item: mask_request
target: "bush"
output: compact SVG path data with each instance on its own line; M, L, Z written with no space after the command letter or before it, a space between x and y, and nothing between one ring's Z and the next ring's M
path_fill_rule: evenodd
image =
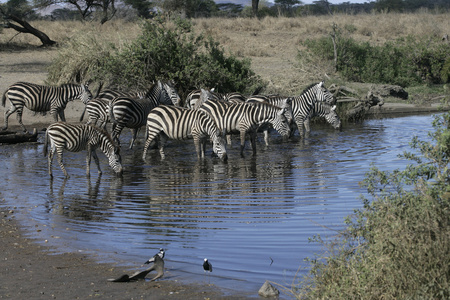
M296 296L317 299L331 298L338 299L449 299L450 295L450 184L450 112L436 117L433 123L435 131L429 133L431 141L424 142L414 138L410 144L416 153L406 152L401 156L415 162L402 171L398 170L391 173L381 171L374 167L368 173L363 183L372 197L372 201L363 198L364 206L347 219L347 227L338 243L329 245L328 252L321 257L311 260L312 268L308 276L291 290Z
M358 42L351 38L346 37L337 32L336 44L337 52L337 59L335 68L337 72L341 73L344 78L351 81L377 83L397 84L403 86L410 86L423 83L432 84L441 83L445 82L445 63L450 52L450 44L442 42L438 40L418 40L412 37L404 39L399 39L394 42L388 42L380 46L374 46L367 42ZM323 37L319 39L307 40L304 43L311 55L315 55L322 59L330 61L334 60L334 51L332 39L328 37Z
M65 54L51 66L50 75L53 81L63 77L68 78L67 74L74 74L69 77L76 77L75 74L80 74L84 77L119 89L146 89L157 80L173 80L180 95L183 99L191 90L202 87L215 88L220 92L228 92L235 91L245 93L250 93L265 84L250 68L250 61L246 59L240 60L232 55L226 55L220 45L210 37L194 34L190 20L177 20L172 22L159 18L151 20L145 20L142 24L142 33L132 42L123 46L119 49L113 46L107 47L98 46L95 42L79 44L75 42L69 42L63 50ZM76 58L84 64L70 64L70 68L64 66L65 58L70 60ZM94 48L102 49L97 53Z

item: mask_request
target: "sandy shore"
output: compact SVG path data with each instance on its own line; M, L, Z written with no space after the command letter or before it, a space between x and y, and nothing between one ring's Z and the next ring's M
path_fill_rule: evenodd
M245 299L245 296L226 295L215 286L204 284L180 284L175 281L163 278L157 282L143 281L124 283L107 282L107 278L116 278L124 274L132 274L137 270L129 270L108 264L97 263L87 256L77 253L52 254L49 247L42 246L25 237L14 216L14 209L5 207L5 200L0 200L0 253L1 264L0 281L0 299L83 299L94 298L103 299L107 298L120 299ZM152 272L146 277L151 278Z

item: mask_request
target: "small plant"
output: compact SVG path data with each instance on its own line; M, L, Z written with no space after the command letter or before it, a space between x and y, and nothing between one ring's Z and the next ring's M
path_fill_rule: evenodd
M336 242L326 243L319 237L315 240L327 246L327 252L309 261L312 267L308 276L300 281L289 290L299 298L318 299L448 299L450 295L450 213L450 112L436 116L433 122L434 131L429 133L430 141L421 141L414 137L410 144L414 152L406 152L400 156L413 162L402 171L384 172L373 166L362 183L366 187L373 200L363 198L364 206L346 220L347 227Z

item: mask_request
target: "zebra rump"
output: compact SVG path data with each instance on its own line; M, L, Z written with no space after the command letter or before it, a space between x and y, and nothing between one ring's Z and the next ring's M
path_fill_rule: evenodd
M197 154L198 159L205 157L205 146L209 137L213 143L213 152L224 161L228 160L225 146L225 142L213 120L203 111L171 106L162 105L153 109L149 114L147 119L146 136L146 142L144 147L143 158L145 160L147 149L155 138L159 138L159 149L162 160L165 158L164 149L165 144L169 138L172 139L181 140L193 138Z

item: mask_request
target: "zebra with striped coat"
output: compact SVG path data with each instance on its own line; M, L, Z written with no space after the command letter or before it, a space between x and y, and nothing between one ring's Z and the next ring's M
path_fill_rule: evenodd
M44 156L48 156L48 171L50 176L53 177L52 170L52 163L54 154L56 151L58 162L66 178L70 177L69 176L63 164L63 150L65 149L71 152L78 152L82 150L87 150L87 155L86 159L87 165L86 175L90 177L90 168L91 156L93 157L98 169L98 173L102 175L98 157L95 151L99 147L109 160L109 164L117 175L121 175L123 170L121 163L121 158L119 152L119 147L116 146L108 133L100 128L89 125L74 125L63 122L58 122L50 125L46 130L44 146ZM51 146L50 152L48 152L48 145L49 141Z
M286 110L286 114L285 115L289 124L291 125L291 131L292 129L293 118L292 111L292 99L289 97L271 96L257 95L253 95L246 99L246 103L250 104L259 103L268 103L277 106ZM265 128L262 128L264 135L265 145L269 145L269 127Z
M320 101L314 103L314 106L308 118L305 120L304 125L306 133L310 133L310 118L315 117L323 117L333 128L337 129L341 128L341 122L339 117L337 113L336 112L336 105L332 105L326 102L322 102Z
M172 106L162 105L153 109L149 114L147 119L146 142L144 147L143 158L145 160L148 148L155 138L159 138L159 151L162 159L165 159L164 147L168 139L184 140L193 137L198 159L205 157L205 149L208 138L212 139L213 145L213 152L224 161L228 160L225 146L225 142L216 124L208 114L202 111Z
M292 110L293 118L298 129L302 139L304 136L304 126L305 120L307 123L309 118L314 109L315 102L329 102L334 101L334 96L323 85L323 81L318 83L311 85L304 89L300 96L291 97L292 101ZM295 131L295 128L292 132L292 135Z
M2 98L2 106L5 107L7 98L10 102L10 108L5 111L5 123L3 129L5 131L8 127L8 117L15 112L17 113L17 119L23 130L25 133L27 131L22 121L23 108L25 107L32 111L44 113L48 112L52 115L55 122L58 121L58 115L61 121L65 121L65 117L64 110L68 102L79 98L85 105L93 97L87 85L66 84L58 87L54 86L46 86L23 82L17 82L9 87L5 92Z
M190 92L186 98L185 103L185 107L192 109L198 109L206 99L202 95L202 93L208 92L208 98L217 101L222 101L234 103L243 103L246 101L246 97L242 94L238 92L235 92L222 94L214 92L212 88L212 90L197 89L199 90L194 90Z
M119 138L122 130L126 127L132 129L133 134L129 149L132 149L139 129L146 124L148 115L151 110L156 107L163 104L168 105L172 105L173 103L168 93L161 82L159 81L153 85L149 91L143 99L133 99L129 97L123 97L123 96L115 98L111 103L109 109L111 121L113 122L112 133L113 140L120 144Z
M290 133L289 125L285 116L286 109L265 103L254 104L252 105L243 103L243 104L230 103L219 101L206 100L200 108L202 110L210 114L223 134L239 133L240 137L241 149L240 153L242 157L244 156L245 140L247 134L249 134L253 152L253 155L256 155L256 133L259 128L271 124L283 137L287 138Z
M147 91L128 92L124 91L120 91L112 89L106 89L101 91L97 97L86 104L85 110L88 114L88 120L87 124L99 124L99 127L106 128L107 123L110 123L110 115L109 108L110 104L115 98L120 97L128 97L134 99L144 99L151 90ZM161 83L164 88L168 94L173 104L173 105L180 106L180 97L171 83ZM84 113L79 120L82 121Z

